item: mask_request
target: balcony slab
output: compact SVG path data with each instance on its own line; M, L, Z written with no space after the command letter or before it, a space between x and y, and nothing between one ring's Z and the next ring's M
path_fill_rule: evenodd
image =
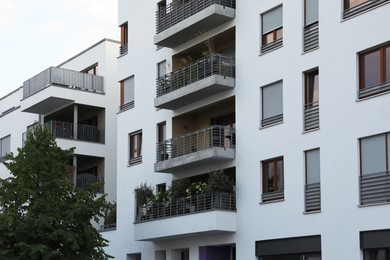
M199 35L200 30L201 32L210 30L231 20L235 19L235 9L227 7L218 4L214 4L210 6L186 19L159 33L154 36L154 41L155 45L163 46L165 47L174 48L182 44Z
M232 233L237 231L236 212L215 210L206 212L187 215L139 223L134 225L134 238L138 241L157 241L181 238L189 236L193 237L194 236L217 234L224 233Z
M220 92L232 89L235 87L235 80L234 78L218 75L211 75L211 76L171 92L159 97L155 98L154 102L155 108L160 108L173 110L183 106L194 102L212 95Z

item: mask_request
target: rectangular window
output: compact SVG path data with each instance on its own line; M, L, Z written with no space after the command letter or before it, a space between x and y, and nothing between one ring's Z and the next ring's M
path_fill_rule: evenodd
M305 73L305 89L304 93L305 97L304 114L304 130L306 131L314 129L319 127L319 74L318 68Z
M370 204L390 201L390 194L386 191L390 189L389 163L390 133L382 134L360 139L360 200L361 204Z
M128 23L126 22L120 26L121 30L121 42L120 51L120 55L126 54L128 51Z
M320 191L320 149L312 149L314 150L309 150L305 152L305 165L306 177L305 198L305 211L312 211L321 209Z
M261 14L262 32L262 37L261 41L262 43L261 52L266 52L274 49L282 45L283 33L283 10L281 5L266 12Z
M364 3L368 2L370 0L344 0L344 10L348 9L353 8Z
M315 23L318 23L318 0L304 0L305 7L304 5L305 11L305 26L309 26Z
M135 89L134 82L134 76L132 76L120 82L121 93L120 98L121 96L120 105L120 110L126 110L132 108L134 108L134 87Z
M303 51L305 52L318 48L319 44L319 34L318 11L318 0L304 0L304 24Z
M376 230L364 231L360 232L360 247L363 251L363 260L386 260L390 259L390 242L389 238L390 234L390 230L386 229L384 230Z
M364 12L374 8L382 4L390 2L389 0L344 0L344 7L343 18L345 19Z
M367 52L364 52L359 55L360 68L359 77L360 75L359 92L359 98L364 97L380 93L386 91L390 90L390 45L386 45L379 48L374 49Z
M280 82L274 83L270 85L265 86L261 88L262 96L262 118L261 125L262 127L274 124L283 121L283 85L281 80Z
M129 165L132 165L137 164L142 162L142 131L140 130L129 134L129 139L130 144L129 147L130 152L129 161Z
M279 199L284 199L284 182L283 161L283 157L276 158L262 162L263 178L262 177L263 183L263 188L262 201L264 202Z
M10 153L11 145L11 137L10 135L5 137L1 139L0 140L0 162L3 161L6 154Z
M166 75L166 62L165 60L157 64L157 78L159 78Z

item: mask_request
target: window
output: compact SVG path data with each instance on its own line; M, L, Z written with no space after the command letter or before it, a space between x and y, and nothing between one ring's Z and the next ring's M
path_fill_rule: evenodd
M130 144L130 154L129 165L137 164L142 162L142 130L135 132L129 134Z
M98 75L98 63L95 64L87 68L82 71L83 73L87 73L93 75Z
M320 189L320 149L312 149L314 150L309 150L305 152L305 165L306 177L305 198L305 211L321 210Z
M382 134L360 139L360 200L361 204L368 204L386 202L390 201L390 195L387 191L390 187L389 165L390 159L389 155L390 143L390 133Z
M284 199L284 184L283 161L283 157L276 158L262 162L263 178L263 188L262 201L264 202L279 199Z
M163 193L167 192L166 191L166 183L162 183L157 185L156 186L156 194Z
M165 60L157 64L157 78L161 78L161 77L166 75L166 62Z
M262 37L261 41L262 43L261 52L266 52L274 49L282 45L283 31L283 16L282 5L272 9L266 12L261 15L262 25Z
M360 63L360 71L359 96L360 98L372 95L386 91L390 90L390 45L386 45L379 48L362 53L359 55Z
M318 69L315 69L305 73L305 104L304 109L305 113L304 128L305 131L317 128L319 127L319 74Z
M319 37L318 14L318 0L304 0L304 16L305 14L304 21L304 52L317 48L319 44Z
M386 3L390 2L390 1L386 0L344 0L344 7L343 18L345 19L371 9L384 3Z
M134 76L132 76L120 82L121 93L120 94L121 98L120 103L120 110L126 110L132 108L134 108L134 90L135 86L134 85Z
M3 161L6 154L10 153L11 143L11 136L9 135L1 139L0 140L0 162Z
M282 81L275 83L261 88L262 96L262 116L261 125L262 127L274 124L283 121L283 94Z
M126 54L128 51L128 23L126 22L120 26L121 30L121 42L120 51L120 55Z
M160 143L165 141L166 139L166 122L165 121L158 124L157 125L157 134L158 142Z
M294 237L278 239L266 240L260 241L256 241L256 255L259 260L321 260L321 235L313 235L315 236L298 237Z
M157 136L158 150L158 154L159 156L158 161L163 161L169 159L169 145L165 142L166 140L166 123L165 121L158 124L157 125Z
M386 260L390 259L390 241L389 243L390 230L378 230L364 231L360 232L360 247L363 252L363 260Z

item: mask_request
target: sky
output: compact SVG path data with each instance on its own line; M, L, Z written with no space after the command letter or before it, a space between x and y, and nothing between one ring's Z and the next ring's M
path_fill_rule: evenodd
M119 31L117 19L117 0L0 0L0 98L23 85L23 82L51 66L56 66L104 38L119 40Z

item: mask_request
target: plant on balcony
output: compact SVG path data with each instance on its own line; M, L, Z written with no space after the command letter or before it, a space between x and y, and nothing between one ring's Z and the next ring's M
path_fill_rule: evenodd
M104 224L103 228L111 228L116 226L116 214L117 216L116 202L110 203L112 202L108 202L107 205L107 206L104 211Z
M168 188L169 197L172 199L176 199L185 198L187 195L187 189L191 184L189 179L187 178L180 178L180 179L172 181L172 183L169 189Z
M140 186L135 189L136 203L137 208L141 207L146 206L152 202L154 198L153 189L151 185L149 183L149 185L145 182L146 183L141 183Z
M215 170L209 173L209 175L208 182L207 180L208 185L207 190L212 193L215 192L226 192L231 193L233 192L234 182L231 178L225 174L223 170Z
M200 182L194 182L186 189L187 197L187 198L191 198L194 195L204 194L207 190L207 189L208 184L205 182L198 181Z

